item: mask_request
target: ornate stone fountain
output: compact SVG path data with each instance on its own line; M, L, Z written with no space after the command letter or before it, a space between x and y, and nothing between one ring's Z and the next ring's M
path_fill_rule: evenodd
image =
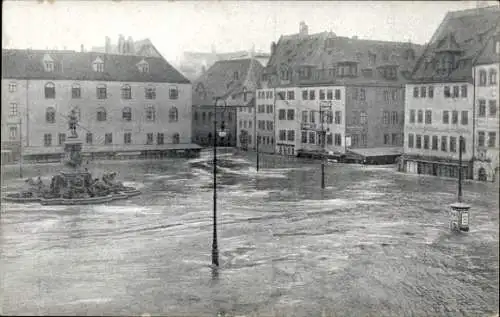
M32 179L26 180L27 188L17 193L8 193L3 199L7 201L20 203L33 202L38 202L44 205L74 205L107 203L119 199L126 199L132 196L139 195L141 192L134 188L125 186L122 183L115 180L116 172L106 173L99 179L97 178L93 179L91 174L86 168L82 168L82 142L79 138L76 129L78 124L76 115L73 110L69 117L69 135L64 145L65 155L65 160L63 168L59 174L52 177L50 186L45 186L39 176L36 181Z

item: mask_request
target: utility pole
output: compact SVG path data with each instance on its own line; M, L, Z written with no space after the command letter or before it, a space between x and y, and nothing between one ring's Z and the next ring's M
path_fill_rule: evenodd
M259 171L259 144L260 142L258 134L257 136L256 153L257 154L256 163L256 170Z
M325 170L326 150L326 131L324 127L324 122L325 118L324 113L324 109L328 109L330 112L332 107L331 104L321 104L320 102L320 109L319 114L320 112L321 130L321 146L322 150L321 155L321 188L324 189L325 187Z
M20 145L20 154L19 173L19 177L22 178L23 178L23 143L22 124L22 118L20 117L19 123L19 127Z
M458 187L458 202L461 203L462 201L462 158L462 157L463 137L461 135L459 138L459 164Z

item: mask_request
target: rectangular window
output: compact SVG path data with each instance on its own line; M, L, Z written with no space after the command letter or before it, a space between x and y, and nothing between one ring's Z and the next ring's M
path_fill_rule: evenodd
M478 131L478 146L480 147L484 147L485 145L485 132L483 131Z
M91 133L86 133L86 144L92 144L93 142L93 134Z
M447 150L447 138L446 136L442 136L441 139L441 151L446 152Z
M304 100L308 100L308 92L307 90L303 90L302 93L302 99Z
M496 117L497 115L497 104L496 100L489 100L489 117Z
M355 134L353 134L351 138L351 146L354 147L358 147L359 145L359 135Z
M72 99L77 99L81 98L81 87L79 86L73 86L71 92L72 90Z
M287 140L290 141L295 141L295 131L293 130L288 130L287 133Z
M335 92L335 100L340 100L341 98L341 91L340 89L336 89Z
M286 110L284 109L280 109L279 112L279 120L285 120L286 118Z
M307 133L306 131L302 131L301 134L301 142L303 143L307 143Z
M163 145L164 143L164 133L157 133L157 144L159 145Z
M316 133L314 132L309 132L309 142L310 144L314 144L316 143L315 139Z
M327 89L327 100L333 100L333 90L331 89Z
M425 86L422 86L421 89L420 93L422 98L426 98L427 94L427 91Z
M302 117L301 119L303 123L307 123L308 121L308 112L309 111L305 110L303 111L302 112Z
M422 110L418 110L418 123L423 123L423 112Z
M424 135L424 149L429 149L429 137L428 135Z
M353 100L357 100L358 98L358 92L359 94L358 88L353 88L352 93L352 98Z
M408 146L409 148L413 148L414 146L414 136L413 134L409 134L408 137Z
M342 120L342 112L340 111L335 111L335 124L341 124Z
M294 92L295 91L288 91L287 94L287 99L289 100L293 100L295 99Z
M461 149L462 153L465 153L466 151L466 140L463 136L462 140Z
M467 98L468 93L467 90L467 85L462 85L461 88L461 97L463 98Z
M394 133L392 133L392 145L398 145L399 142L398 137L399 137L398 134Z
M384 144L387 145L390 143L390 135L388 134L384 134Z
M459 86L453 86L453 98L458 98L459 96Z
M488 147L496 147L496 132L489 132L488 135Z
M443 111L442 120L444 124L449 124L449 111L445 110Z
M106 133L105 136L105 144L108 145L112 144L113 142L112 133Z
M445 86L444 89L444 97L446 98L450 98L451 96L450 88L449 86Z
M433 86L429 86L428 89L428 96L429 98L433 98L434 92Z
M131 133L124 133L124 144L131 144Z
M9 130L9 139L11 140L15 140L17 137L17 127L10 127Z
M450 143L449 148L450 152L456 152L457 148L456 149L457 141L456 137L450 137Z
M425 123L428 124L432 124L432 111L430 110L426 110L425 113Z
M332 145L333 143L333 136L330 132L327 136L327 143L328 145Z
M330 109L328 112L327 110L327 124L333 124L333 113Z
M281 141L285 141L286 139L286 130L280 130L279 133L279 140Z
M354 125L358 125L359 123L359 111L352 111L351 118L351 124Z
M416 147L417 149L421 149L422 145L422 139L421 135L416 135Z
M156 89L152 87L148 87L146 88L145 89L145 99L152 100L156 99Z
M147 133L146 138L146 144L149 145L153 144L153 133Z
M66 134L64 133L59 133L58 135L58 139L59 145L64 145L66 138Z
M106 87L97 87L96 89L97 95L97 99L106 99L107 97L107 91Z
M383 114L383 124L387 125L388 123L389 125L390 119L390 113L388 111L384 111Z
M436 135L432 136L432 150L438 150L438 136L434 136Z
M486 115L486 100L482 99L478 100L478 116L481 117L485 117Z
M337 146L341 146L342 144L342 139L341 134L337 133L335 135L335 145Z
M17 84L15 83L9 83L9 92L16 92L17 90Z
M50 134L44 134L44 146L51 146L52 144L52 135Z
M452 124L458 124L458 111L454 110L452 112Z
M409 122L411 123L415 123L415 110L413 109L411 110L410 111L410 115Z
M315 90L310 90L309 93L309 99L311 100L315 100Z
M467 125L468 123L468 111L462 111L461 114L461 124L463 125Z
M17 103L10 103L9 112L9 116L17 116L18 114L18 107Z
M419 96L419 89L418 87L414 87L413 92L413 96L414 98L418 98Z
M366 100L366 92L364 88L361 88L360 91L360 100L362 101Z
M310 123L315 123L315 115L314 111L311 110L310 113Z
M319 99L321 100L325 100L326 96L325 95L325 91L324 89L320 89L319 92Z
M294 109L288 109L287 114L287 120L294 120L294 113L295 113Z
M391 116L391 124L393 125L397 125L399 122L398 114L397 111L392 111Z
M173 100L179 99L178 98L178 89L175 87L171 87L173 88L169 88L169 98Z

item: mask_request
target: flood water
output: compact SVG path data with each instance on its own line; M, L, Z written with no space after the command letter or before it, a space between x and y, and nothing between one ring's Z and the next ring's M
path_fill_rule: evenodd
M456 199L457 180L397 173L392 167L333 164L326 166L327 188L321 191L318 161L286 160L276 156L262 156L259 173L255 168L255 156L227 155L220 170L218 193L219 242L221 266L217 280L213 278L211 266L212 212L212 175L207 161L212 157L206 151L200 159L90 163L89 168L96 176L104 170L117 170L119 179L144 191L140 196L106 205L86 206L41 206L37 204L14 204L2 202L0 224L0 313L10 315L30 314L41 315L139 315L144 313L162 315L216 316L217 312L242 315L257 311L260 315L315 316L327 313L342 316L489 316L498 312L499 240L498 184L470 182L464 183L464 198L471 206L470 233L451 233L448 227L448 208ZM2 191L15 190L23 185L14 166L4 170ZM59 170L58 164L25 168L25 176L49 176Z

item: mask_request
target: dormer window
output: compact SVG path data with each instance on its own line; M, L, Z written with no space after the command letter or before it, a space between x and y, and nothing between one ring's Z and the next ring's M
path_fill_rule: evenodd
M372 53L370 53L368 54L369 60L369 64L373 66L374 65L376 64L376 54Z
M144 73L148 73L149 71L149 63L147 62L143 59L140 63L137 64L137 66L140 72Z
M50 55L46 54L45 55L43 58L43 62L44 68L46 72L53 72L54 70L54 61L51 57Z
M358 71L357 67L357 63L353 61L348 61L346 62L342 62L338 63L337 69L339 77L353 76L357 76Z
M312 71L311 67L305 66L303 67L301 67L299 71L299 78L302 79L310 79L312 72Z
M99 57L97 57L95 61L94 61L92 65L93 67L94 72L104 72L104 64L103 60Z

